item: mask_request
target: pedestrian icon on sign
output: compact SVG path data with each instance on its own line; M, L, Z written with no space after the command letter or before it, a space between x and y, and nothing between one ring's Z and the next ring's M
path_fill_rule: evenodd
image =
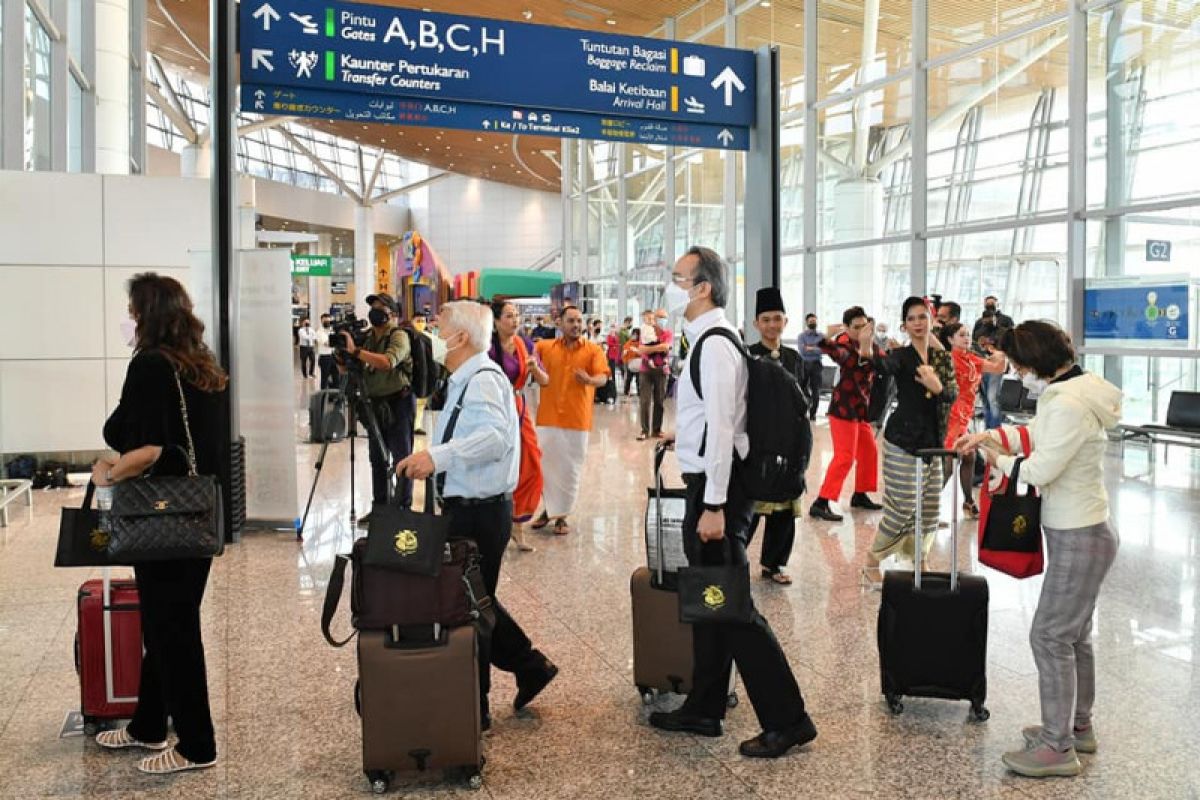
M301 51L293 50L289 52L289 62L296 70L296 78L312 77L312 70L317 64L319 60L319 54L314 51Z

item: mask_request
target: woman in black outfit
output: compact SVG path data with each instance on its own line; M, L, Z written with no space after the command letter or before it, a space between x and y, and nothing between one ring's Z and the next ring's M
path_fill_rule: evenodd
M902 313L903 328L910 338L909 346L891 350L886 357L876 359L876 370L893 378L897 388L897 407L888 420L884 434L883 470L885 487L883 516L871 549L871 556L878 562L897 551L913 552L917 505L921 504L924 553L932 546L938 523L940 494L942 486L942 463L940 459L917 457L917 450L943 448L949 408L958 394L952 359L931 331L931 314L924 298L910 297L904 301ZM917 497L916 476L919 469L922 473L922 497Z
M199 474L215 474L222 451L217 431L220 396L229 381L202 339L204 326L193 313L190 297L176 279L143 272L129 282L129 312L136 324L134 356L128 367L119 405L104 425L104 440L121 457L100 459L93 468L93 481L100 487L138 478L148 472L158 475L186 475L188 440L179 390L181 386ZM200 611L212 559L204 558L138 564L134 569L140 596L144 650L138 705L131 723L125 728L98 734L97 743L108 749L139 748L161 752L141 760L139 770L153 775L210 767L216 762L215 739L209 704ZM167 741L168 716L179 739L173 748Z

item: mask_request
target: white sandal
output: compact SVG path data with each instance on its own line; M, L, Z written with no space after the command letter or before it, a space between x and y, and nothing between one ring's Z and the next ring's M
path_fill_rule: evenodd
M144 759L137 765L140 772L153 775L165 775L184 771L208 768L215 765L215 760L205 763L193 763L177 753L174 747L161 753Z
M167 741L156 743L148 743L137 740L124 727L119 729L101 732L94 738L98 745L107 749L114 749L141 748L159 751L166 749L168 745Z

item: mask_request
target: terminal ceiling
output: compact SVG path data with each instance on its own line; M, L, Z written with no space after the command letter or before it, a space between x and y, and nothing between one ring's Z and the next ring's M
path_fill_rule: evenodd
M449 130L306 120L307 124L436 168L535 189L559 191L559 140L542 137L514 137ZM699 4L694 0L425 0L421 3L376 0L381 4L633 35L660 35L664 18L677 17L677 38L685 38L720 18L721 0ZM1059 34L1065 41L998 91L996 98L1036 91L1043 86L1066 87L1065 22L1060 26L976 55L969 62L933 71L930 76L930 114L932 118L984 81L1018 61L1025 52ZM1065 0L991 0L984 4L967 0L939 0L930 4L930 55L935 58L1065 9ZM196 48L207 51L209 0L153 0L147 3L149 49L175 67L204 76L209 67ZM820 0L819 97L850 88L860 62L864 3L860 0ZM773 43L781 48L784 79L798 79L803 73L803 3L799 0L777 0L767 6L756 6L738 18L738 46L751 48ZM877 53L879 61L886 59L886 74L892 74L911 65L911 0L881 0ZM908 122L911 83L903 80L885 88L875 120L886 125ZM700 40L706 44L724 44L724 30L714 30ZM838 114L837 107L823 113Z

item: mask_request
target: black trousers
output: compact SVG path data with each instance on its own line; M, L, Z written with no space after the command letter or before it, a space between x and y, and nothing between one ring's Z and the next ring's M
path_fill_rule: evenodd
M766 520L760 562L762 567L773 571L787 564L794 545L795 537L795 516L793 511L789 509L765 515ZM747 541L747 549L752 541L760 520L764 515L755 514L752 520Z
M821 360L801 360L801 388L809 404L809 412L810 418L815 418L819 404L822 381L823 366Z
M639 395L640 393L640 371L631 370L627 365L624 369L625 375L624 395L629 396L631 388L637 383L639 387Z
M320 390L336 388L338 381L338 373L336 367L336 363L332 355L320 355L317 360L318 366L320 370Z
M799 724L806 714L803 698L786 657L766 620L756 610L752 622L745 624L697 624L693 626L694 654L693 689L683 706L685 712L709 718L725 718L732 663L736 664L760 724L765 731L782 731ZM702 544L696 532L702 512L706 477L702 474L684 474L686 489L686 510L682 528L688 563L694 565L718 565L725 562L724 546L721 540ZM746 544L753 506L734 480L730 488L725 509L725 535L729 537L735 563L746 564Z
M299 348L301 373L303 377L308 378L315 374L314 366L315 362L315 351L313 347L301 346Z
M139 688L139 701L128 731L133 737L144 742L161 742L167 739L168 716L172 721L178 740L176 749L184 758L197 763L212 762L216 757L215 738L209 703L205 659L201 632L200 609L212 561L208 558L138 564L134 569L139 592L144 653Z
M381 450L375 438L368 434L370 463L372 468L372 489L373 503L378 504L388 502L388 485L394 474L396 464L411 454L413 446L415 409L415 401L411 392L405 391L381 398L371 398L371 402L387 449L386 453ZM412 479L398 479L397 493L394 501L397 506L412 506Z
M490 689L490 666L512 673L520 679L524 674L540 671L543 666L543 656L533 648L530 639L503 607L496 595L502 558L510 538L512 521L512 500L484 505L468 506L447 505L444 512L454 536L474 540L479 548L484 583L493 600L495 612L495 624L490 633L481 630L480 645L480 675L481 701L486 712L488 693Z

